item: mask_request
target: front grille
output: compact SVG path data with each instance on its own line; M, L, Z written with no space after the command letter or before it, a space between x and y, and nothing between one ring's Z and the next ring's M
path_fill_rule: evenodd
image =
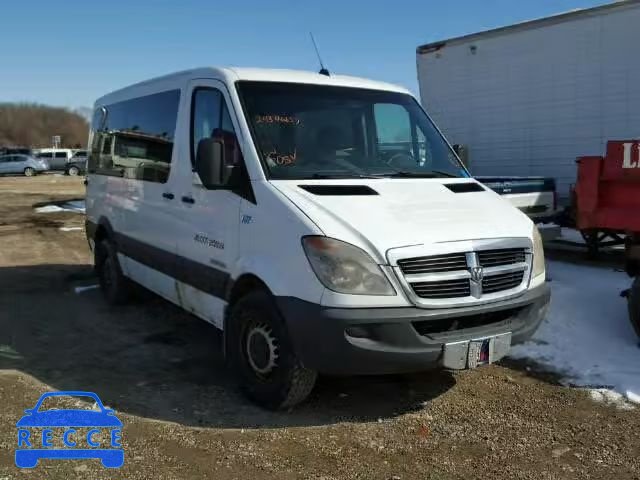
M449 318L433 320L427 320L413 323L415 330L421 335L426 335L467 329L490 325L502 322L518 315L524 307L518 308L484 313L457 318Z
M420 282L412 283L411 286L418 297L431 299L450 298L458 298L470 296L470 284L468 279L458 279L456 280L447 280L432 282Z
M488 250L477 252L479 264L485 268L525 262L525 251L521 248L516 248L512 249Z
M523 281L524 271L518 271L516 272L512 272L501 274L488 276L483 279L482 284L482 290L484 294L498 292L514 288L520 285Z
M512 290L523 285L531 258L525 248L508 248L498 249L494 248L472 252L459 252L401 259L396 262L399 268L398 275L403 276L408 286L415 295L414 302L428 305L443 305L446 300L451 299L453 304L480 299L486 295ZM479 283L472 280L473 275L479 275L482 279Z
M455 253L451 254L412 258L398 261L398 265L404 274L417 274L443 272L462 270L467 269L466 253Z

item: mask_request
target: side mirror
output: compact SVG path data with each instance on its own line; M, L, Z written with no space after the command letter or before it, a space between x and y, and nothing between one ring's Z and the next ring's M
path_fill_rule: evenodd
M209 138L205 138L199 141L196 154L195 169L199 175L202 183L205 188L213 188L218 187L223 184L223 144L219 139Z

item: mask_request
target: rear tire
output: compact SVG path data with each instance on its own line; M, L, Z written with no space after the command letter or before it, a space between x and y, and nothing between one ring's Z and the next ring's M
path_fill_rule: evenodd
M119 264L116 251L112 243L108 239L104 239L96 243L95 252L95 268L101 289L105 298L109 304L114 305L122 304L129 300L132 289L131 282L124 275Z
M226 351L230 364L240 381L241 388L250 399L261 406L274 410L290 408L304 401L312 391L317 378L317 372L304 367L294 352L284 320L279 312L271 295L263 290L256 290L245 295L233 306L226 324Z
M24 175L28 177L31 177L35 175L35 170L31 167L26 167L24 170Z
M635 277L634 281L631 288L628 292L627 296L629 319L634 330L638 337L640 338L640 277Z

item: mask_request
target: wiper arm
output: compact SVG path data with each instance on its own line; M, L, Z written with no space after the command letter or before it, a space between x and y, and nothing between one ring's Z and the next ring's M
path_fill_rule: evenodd
M377 179L384 178L384 175L356 174L322 174L316 173L311 176L312 179L349 179L353 178L370 179Z
M399 171L384 175L393 178L434 178L445 177L456 178L456 175L441 171L434 171L421 173L417 172Z

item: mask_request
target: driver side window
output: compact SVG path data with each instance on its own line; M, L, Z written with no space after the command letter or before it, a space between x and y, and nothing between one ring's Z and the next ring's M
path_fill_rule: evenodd
M397 104L381 104L374 104L374 112L377 140L377 150L380 156L386 160L394 159L397 165L399 160L410 163L407 167L423 166L428 165L430 154L428 144L424 133L416 123L412 121L410 113L404 106Z
M222 141L224 148L224 161L227 166L242 167L243 163L242 155L228 109L223 95L219 90L209 87L202 87L195 90L193 94L192 109L191 146L192 150L191 157L192 165L195 166L195 159L199 142L206 138L216 138Z

